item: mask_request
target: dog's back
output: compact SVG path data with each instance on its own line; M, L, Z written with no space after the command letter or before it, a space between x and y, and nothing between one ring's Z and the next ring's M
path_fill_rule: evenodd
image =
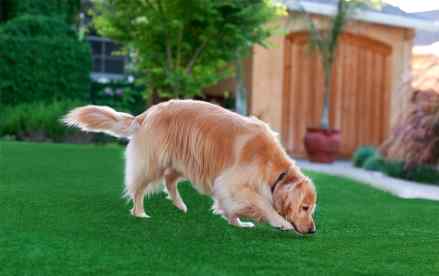
M205 102L190 100L172 100L152 107L146 113L141 127L132 138L130 143L141 144L136 146L144 149L151 163L155 163L164 168L174 168L197 185L198 190L205 193L210 193L214 178L228 167L232 166L241 156L241 150L249 140L258 135L267 136L272 135L266 125L257 119L244 117L215 105Z

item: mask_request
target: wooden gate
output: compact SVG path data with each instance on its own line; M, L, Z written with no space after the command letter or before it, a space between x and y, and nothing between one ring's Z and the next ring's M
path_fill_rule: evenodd
M390 108L391 56L392 48L382 43L365 37L346 33L341 36L334 68L332 93L330 99L330 126L341 130L342 141L341 155L346 157L351 155L358 146L365 145L378 145L382 143L388 131ZM284 144L290 153L297 156L305 156L303 143L306 127L319 127L323 98L323 72L318 55L312 53L308 46L308 33L294 33L287 36L285 44L284 97L282 116L282 136Z

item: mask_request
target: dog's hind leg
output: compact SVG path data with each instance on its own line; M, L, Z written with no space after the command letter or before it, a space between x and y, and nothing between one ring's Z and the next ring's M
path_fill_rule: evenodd
M180 174L174 170L170 169L166 169L164 173L164 178L166 187L170 198L173 202L176 207L181 210L185 213L187 212L187 207L181 197L177 187L178 183L178 178L180 178Z
M129 144L127 148L126 155L125 182L125 195L133 200L133 207L131 210L131 215L142 218L148 218L149 216L145 213L143 204L145 195L154 192L161 185L159 181L160 179L160 173L155 168L155 166L147 166L147 162L140 156L138 156L136 151L134 151L135 147Z
M217 199L213 198L213 203L211 207L212 213L216 215L223 215L224 213L224 212L220 206L220 205Z
M255 227L255 224L251 222L245 222L241 221L239 217L237 216L232 216L228 218L228 222L232 225L237 226L243 228L250 228Z

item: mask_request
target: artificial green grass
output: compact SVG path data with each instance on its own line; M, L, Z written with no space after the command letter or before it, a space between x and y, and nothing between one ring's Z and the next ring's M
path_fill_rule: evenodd
M261 224L253 229L240 229L229 225L221 218L210 213L211 200L194 192L188 185L181 185L182 195L189 208L187 215L182 213L160 194L145 201L145 208L151 219L136 219L129 215L129 205L121 197L123 173L123 149L117 146L87 146L0 142L0 275L225 275L345 275L349 274L372 275L439 275L439 203L430 201L400 199L349 180L315 173L308 173L318 186L319 204L316 215L318 230L316 236L300 237L290 232L282 232Z

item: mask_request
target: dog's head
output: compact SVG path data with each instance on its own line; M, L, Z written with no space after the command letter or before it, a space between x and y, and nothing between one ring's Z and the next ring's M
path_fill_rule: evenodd
M297 232L301 234L312 234L316 232L316 228L313 216L314 211L316 207L316 203L317 197L314 185L310 179L304 176L298 177L289 177L285 172L273 190L273 204L278 213L291 223Z

